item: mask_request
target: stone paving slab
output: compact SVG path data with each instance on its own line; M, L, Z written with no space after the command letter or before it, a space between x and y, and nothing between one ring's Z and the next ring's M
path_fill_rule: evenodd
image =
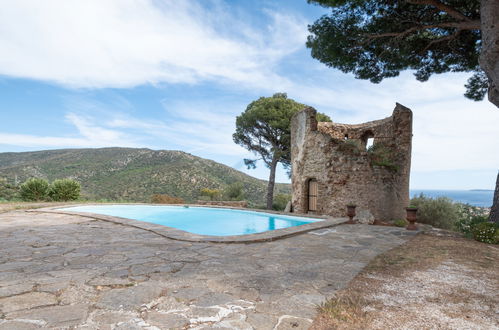
M415 233L398 228L361 225L343 225L315 230L274 241L245 244L224 244L208 242L189 242L169 239L154 232L131 226L73 215L12 211L0 215L0 329L147 329L307 329L316 311L316 306L342 288L375 256L404 242Z

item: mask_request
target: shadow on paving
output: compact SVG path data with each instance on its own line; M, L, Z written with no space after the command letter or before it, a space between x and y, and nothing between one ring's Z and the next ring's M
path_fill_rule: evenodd
M316 306L344 286L376 255L403 243L415 233L396 228L361 225L344 225L328 229L323 229L272 242L241 244L192 243L171 240L141 229L75 216L56 214L38 214L16 211L0 215L0 329L28 329L65 327L111 329L161 329L189 327L199 329L217 327L244 329L307 329L316 312Z

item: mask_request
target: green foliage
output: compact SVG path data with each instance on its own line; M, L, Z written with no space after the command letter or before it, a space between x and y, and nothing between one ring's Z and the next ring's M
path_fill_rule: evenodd
M262 97L255 101L251 102L243 113L236 118L236 130L233 135L233 139L235 143L240 145L257 155L258 159L245 159L244 162L248 168L255 168L257 160L262 160L270 170L269 183L267 190L267 208L271 208L274 188L273 184L275 180L275 170L278 163L282 164L284 168L290 169L291 163L291 136L290 127L292 116L299 111L305 108L306 106L288 98L286 93L277 93L270 97ZM319 120L326 121L330 121L328 116L322 114Z
M393 224L398 227L406 227L408 224L407 220L403 219L398 219L394 221Z
M288 98L286 93L277 93L270 97L262 97L257 100L250 103L242 114L236 118L236 130L233 136L233 141L259 156L269 168L274 160L283 164L284 168L289 168L290 164L290 124L292 116L297 112L305 108L307 106ZM255 166L255 160L245 160L246 165L250 168ZM332 121L325 115L321 114L320 121Z
M345 140L342 140L340 144L339 145L339 149L344 152L349 152L355 154L359 154L362 149L363 149L362 145L360 141L356 139L349 139Z
M478 61L481 45L480 20L480 0L462 0L426 2L382 0L309 0L310 3L318 4L331 9L329 14L323 16L310 26L307 44L313 57L330 67L336 68L346 73L351 72L359 79L367 79L376 84L385 78L398 76L402 70L415 70L416 80L425 81L433 74L449 72L476 72L468 82L466 96L475 100L483 99L485 88L488 83L483 77ZM441 4L443 7L437 9L433 4Z
M288 203L290 200L291 202L291 195L289 194L278 194L274 197L273 204L273 210L279 211L283 211Z
M372 165L384 167L395 172L399 170L399 166L396 163L394 152L389 148L381 143L377 143L369 147L367 151L370 156L370 160Z
M451 199L444 197L440 197L433 199L420 194L418 197L414 197L409 204L418 208L417 219L418 222L428 224L438 228L446 229L450 230L455 229L455 223L460 217L459 208Z
M151 201L152 203L163 204L184 204L185 202L182 198L174 197L170 196L166 194L155 194L151 197Z
M17 174L21 182L29 179L31 174L25 169L34 167L39 175L51 181L60 178L69 177L74 178L80 182L82 188L81 199L138 202L149 202L152 195L166 193L183 199L190 204L198 199L200 189L207 187L221 189L234 182L242 182L244 186L245 199L254 204L261 204L265 203L266 182L247 175L228 166L209 160L197 157L181 151L156 150L129 148L102 148L100 149L73 149L15 153L0 153L0 177L13 178ZM290 185L278 183L275 187L275 193L290 193Z
M20 196L22 200L27 201L42 201L48 199L49 186L48 181L40 178L32 178L24 182L20 187Z
M243 183L241 182L236 182L227 186L224 191L224 196L229 200L240 201L244 199Z
M81 187L79 182L75 180L71 179L58 179L53 181L49 189L48 194L50 198L54 201L66 201L77 200L80 196Z
M200 190L200 192L201 196L205 196L209 198L211 201L216 200L220 197L220 190L216 189L204 188Z
M473 227L472 232L474 239L481 242L492 244L499 244L499 225L495 223L489 222L483 222L478 224Z
M19 187L15 186L15 185L10 183L4 178L0 178L0 198L1 200L5 200L7 201L15 199L19 192Z
M488 212L483 208L478 207L467 204L458 204L459 212L459 217L455 224L456 230L462 233L469 238L473 238L473 228L477 225L484 222L488 222Z

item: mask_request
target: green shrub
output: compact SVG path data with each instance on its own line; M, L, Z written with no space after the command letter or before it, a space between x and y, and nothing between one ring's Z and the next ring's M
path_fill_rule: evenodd
M420 194L420 195L412 199L411 200L410 205L418 208L417 219L418 222L428 224L438 228L451 230L455 229L455 224L459 217L459 207L451 199L444 197L440 197L433 199Z
M218 200L220 196L220 190L216 189L204 188L200 190L200 192L201 196L205 196L209 198L211 201L216 200Z
M177 197L173 197L169 195L165 194L154 194L151 199L152 203L165 204L185 204L185 200L181 198Z
M499 244L499 227L496 223L488 222L483 222L473 226L472 230L473 238L478 241L491 244Z
M15 185L10 183L4 178L0 178L0 199L3 200L12 200L16 197L19 192L19 187Z
M398 219L394 221L393 224L398 227L406 227L408 224L407 220L403 219Z
M243 184L242 182L236 182L227 186L225 190L224 191L224 197L230 200L240 201L244 199Z
M478 224L488 221L489 213L487 209L466 204L459 203L461 204L457 204L459 209L459 219L456 221L455 226L458 231L462 233L469 238L473 238L473 228Z
M48 196L49 186L48 182L46 180L39 178L32 178L24 182L20 187L20 196L22 200L27 201L39 201L46 200Z
M399 166L397 165L394 153L389 147L382 144L382 143L374 144L367 149L367 152L370 156L370 161L372 165L384 167L390 170L395 172L399 170Z
M287 194L279 194L275 195L273 200L273 204L272 208L277 211L283 211L288 203L290 200L291 202L291 195Z
M52 182L50 186L48 194L52 200L57 201L64 201L77 200L79 197L81 188L80 183L75 180L71 179L59 179Z

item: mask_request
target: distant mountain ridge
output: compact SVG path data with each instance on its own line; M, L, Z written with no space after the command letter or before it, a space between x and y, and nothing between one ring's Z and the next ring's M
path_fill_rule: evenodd
M233 182L242 182L247 200L256 205L265 203L267 182L250 176L225 165L180 151L127 148L119 148L82 149L64 149L28 152L12 152L0 153L0 176L12 182L17 178L18 182L23 182L32 177L41 177L51 181L60 178L72 178L78 180L82 186L82 195L87 198L94 199L124 200L139 202L149 202L152 194L167 194L184 199L188 202L194 202L198 197L201 188L222 189ZM290 184L277 184L275 193L290 193Z

